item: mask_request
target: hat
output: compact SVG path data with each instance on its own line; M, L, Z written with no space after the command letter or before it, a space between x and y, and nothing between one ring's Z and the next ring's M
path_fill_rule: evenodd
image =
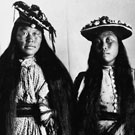
M82 36L83 36L88 40L92 41L95 36L102 32L106 30L109 30L115 33L113 34L117 34L115 35L122 40L123 40L131 36L132 34L132 30L131 26L127 25L127 24L120 21L121 20L117 21L109 19L109 17L105 16L101 16L103 17L100 17L96 20L92 21L88 24L84 26L81 30L81 32Z
M48 20L44 13L40 10L39 6L35 5L28 6L27 4L21 1L18 1L13 4L13 5L15 9L19 11L19 17L16 21L15 24L22 24L31 25L29 26L34 27L42 29L48 31L51 39L52 41L53 49L55 52L54 41L54 36L56 36L56 32L52 25L51 24Z

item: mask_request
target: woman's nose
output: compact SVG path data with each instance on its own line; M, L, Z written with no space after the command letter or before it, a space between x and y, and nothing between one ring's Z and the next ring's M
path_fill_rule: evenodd
M108 49L108 47L107 43L103 43L103 47L102 47L104 51Z

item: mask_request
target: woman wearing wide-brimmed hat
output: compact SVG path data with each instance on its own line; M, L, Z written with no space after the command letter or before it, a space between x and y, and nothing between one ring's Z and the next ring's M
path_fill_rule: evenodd
M13 4L16 10L19 11L19 18L15 21L14 26L12 32L10 44L0 58L0 135L72 135L71 117L71 110L73 101L72 98L72 88L73 84L70 76L68 72L62 63L55 54L54 41L55 30L44 14L37 5L28 6L27 4L21 1L18 1ZM53 49L50 48L46 41L44 31L48 31L52 41Z
M84 27L82 28L81 33L86 39L92 42L92 44L89 55L88 64L88 68L86 72L80 72L76 78L74 84L75 82L77 105L77 117L78 123L77 121L78 134L93 135L135 135L135 93L134 89L132 73L132 69L129 63L125 47L121 41L128 38L132 35L132 28L128 25L120 21L111 20L108 16L102 16L96 20L92 21Z

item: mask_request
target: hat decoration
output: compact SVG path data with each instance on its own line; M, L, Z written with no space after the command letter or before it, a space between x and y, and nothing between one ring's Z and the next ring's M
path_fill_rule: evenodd
M95 35L99 34L99 32L102 32L104 30L110 30L114 32L118 37L122 39L122 40L127 38L131 36L132 34L132 27L129 25L119 20L118 21L109 19L109 17L107 16L104 16L100 17L96 20L91 21L90 23L84 26L81 30L81 34L87 39L91 41Z
M54 37L56 37L56 32L52 25L51 24L48 20L44 13L40 10L39 6L35 5L28 6L27 4L21 1L18 1L13 4L13 5L15 9L19 11L20 18L21 17L27 20L28 20L34 24L30 25L33 27L35 27L35 24L39 26L43 29L49 32L49 37L50 37L52 42L53 50L55 53L55 49L54 42L55 42Z

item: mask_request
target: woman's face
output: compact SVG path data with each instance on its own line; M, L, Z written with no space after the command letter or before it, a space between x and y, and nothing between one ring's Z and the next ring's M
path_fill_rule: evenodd
M118 39L115 34L111 31L106 31L101 33L100 33L98 37L93 41L93 43L96 48L95 48L97 52L101 58L103 62L104 65L113 65L118 54L119 46Z
M17 39L19 48L20 48L23 55L23 57L33 57L37 52L39 50L42 39L42 35L41 31L38 30L38 29L27 26L20 26L17 31L16 38Z

